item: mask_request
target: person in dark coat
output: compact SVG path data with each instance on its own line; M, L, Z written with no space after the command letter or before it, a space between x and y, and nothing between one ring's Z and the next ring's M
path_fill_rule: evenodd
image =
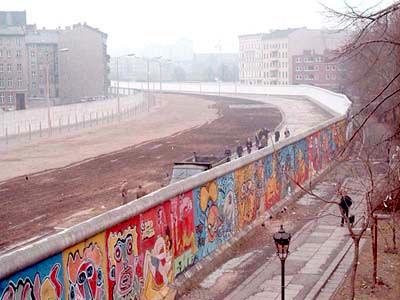
M250 138L248 138L246 142L246 148L249 155L251 152L252 146L252 142Z
M225 155L226 155L228 163L230 160L231 162L231 157L232 153L230 149L226 149L225 151Z
M278 142L280 138L280 131L275 131L275 142Z
M242 157L243 153L243 146L242 148L241 144L238 144L237 148L236 149L237 154L239 158Z
M341 191L341 197L339 205L341 212L342 216L341 221L341 226L344 226L345 216L347 220L349 216L349 209L352 204L352 200L351 197L346 194L345 191Z
M255 144L257 149L259 150L260 148L260 141L257 134L255 136Z

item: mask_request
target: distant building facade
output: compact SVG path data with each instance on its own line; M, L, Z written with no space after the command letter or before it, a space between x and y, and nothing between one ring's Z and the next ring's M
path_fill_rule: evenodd
M69 49L64 53L59 53L59 65L60 73L59 77L60 85L59 92L60 98L68 102L72 102L84 97L94 97L107 95L109 85L108 72L108 67L109 57L107 54L107 34L104 33L97 29L85 24L77 24L59 32L59 49Z
M47 73L48 75L48 86L50 99L59 98L59 83L58 44L59 34L58 30L37 30L35 26L28 26L26 32L26 36L25 40L27 52L28 86L28 97L31 99L39 98L40 99L46 98L47 94Z
M327 50L322 54L317 53L313 50L304 50L302 54L292 56L293 79L292 77L293 84L306 84L318 86L324 88L330 89L334 91L339 91L344 73L344 65L335 58L335 53Z
M24 25L25 21L24 12L1 12L0 15L0 106L3 110L20 109L25 109L27 96L27 57L25 43L25 32Z
M336 33L324 30L316 30L304 28L292 28L284 30L275 30L268 33L263 33L244 35L239 36L239 78L241 83L249 84L270 85L287 85L293 83L293 76L292 59L293 55L301 54L306 49L313 49L318 52L323 53L324 50L337 48L344 40L344 34Z
M108 74L109 70L108 66L109 58L107 54L107 35L99 30L84 24L77 24L65 29L58 28L54 30L42 29L38 30L35 25L26 25L26 12L14 11L0 11L0 107L4 110L25 109L29 104L29 100L32 100L32 104L41 100L46 101L48 92L51 101L60 103L75 102L85 97L94 97L107 95L109 84Z

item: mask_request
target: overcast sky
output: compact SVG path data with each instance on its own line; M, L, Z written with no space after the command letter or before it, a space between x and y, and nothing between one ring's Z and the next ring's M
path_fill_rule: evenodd
M1 0L0 10L27 10L27 23L35 23L40 27L55 28L59 26L63 27L80 22L86 22L90 25L98 28L109 35L108 43L109 53L113 55L141 48L149 44L169 44L180 38L190 38L194 43L195 52L216 52L216 45L220 43L222 52L238 52L238 35L247 33L266 32L272 29L306 26L310 28L328 27L327 21L322 13L323 9L320 3L338 9L343 8L343 0L190 0L44 0ZM387 5L394 2L393 0L347 0L352 4L362 7L366 7L379 2L381 6Z

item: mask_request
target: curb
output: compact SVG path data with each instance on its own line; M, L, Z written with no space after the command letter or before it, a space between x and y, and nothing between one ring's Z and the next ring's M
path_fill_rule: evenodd
M351 239L350 239L346 244L337 257L335 258L316 284L314 286L304 299L305 300L312 300L316 299L316 298L331 276L337 268L348 252L349 251L352 244L353 243Z

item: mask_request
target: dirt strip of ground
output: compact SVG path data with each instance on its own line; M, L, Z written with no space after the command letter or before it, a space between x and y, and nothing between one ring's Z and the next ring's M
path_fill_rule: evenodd
M234 148L238 141L243 142L259 128L264 127L272 129L280 123L281 117L279 110L273 107L251 108L251 105L240 108L229 106L233 104L253 104L254 102L246 100L235 100L228 98L211 98L216 101L212 108L218 111L218 118L203 125L166 137L135 145L134 137L137 132L126 130L127 137L132 136L131 146L113 153L103 155L69 166L28 176L28 180L23 176L5 181L0 187L0 201L2 209L0 211L0 252L8 251L25 243L55 232L60 228L65 228L94 216L121 204L119 189L123 178L128 179L131 197L140 183L148 192L157 189L169 181L165 173L171 173L173 162L184 159L194 151L200 154L223 154L225 147ZM114 142L113 137L109 136L99 147ZM188 115L176 116L176 124L188 117ZM164 132L161 125L151 130ZM201 96L196 101L201 102ZM77 143L76 148L82 146ZM74 151L73 146L69 151Z

